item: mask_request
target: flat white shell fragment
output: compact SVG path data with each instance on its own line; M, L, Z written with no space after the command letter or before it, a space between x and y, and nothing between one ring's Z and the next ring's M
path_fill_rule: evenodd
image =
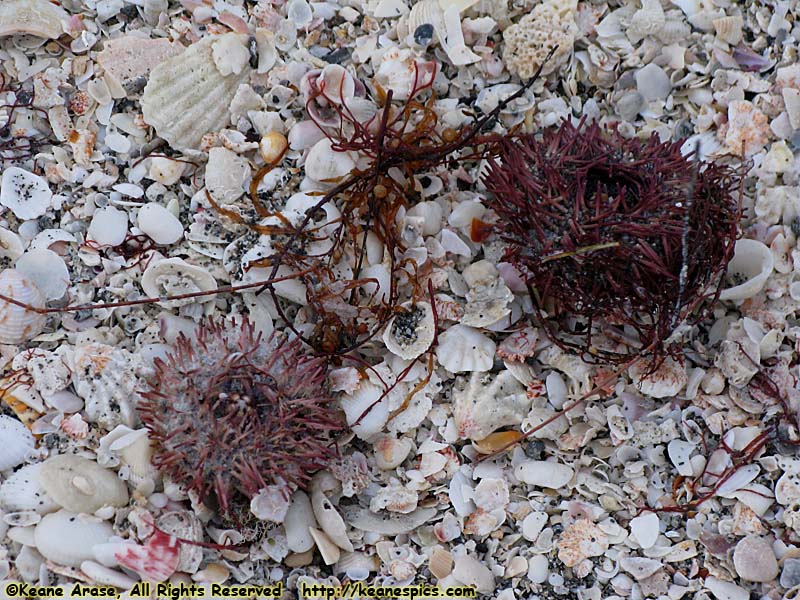
M760 241L749 239L738 239L735 244L734 255L728 266L726 278L734 284L722 290L719 296L721 300L743 300L753 297L762 290L774 268L774 256L769 247Z
M171 212L161 205L155 202L151 202L143 206L139 211L137 217L137 225L141 231L147 235L158 244L163 245L174 244L182 238L184 231L183 226L180 222Z
M283 522L284 527L286 532L287 544L292 552L299 553L305 552L311 549L314 544L314 540L309 531L309 528L316 526L316 522L313 511L310 499L305 492L298 490L292 495L289 507Z
M111 525L94 517L86 515L81 515L65 510L61 510L44 516L35 528L34 535L36 549L47 559L57 564L72 567L79 567L82 562L93 559L92 546L107 542L113 533Z
M31 35L47 39L59 38L64 32L69 16L61 7L46 0L5 0L0 5L0 37L21 34Z
M231 204L243 195L245 191L245 183L250 176L250 167L246 159L225 148L217 147L209 150L209 159L206 169L205 176L206 188L216 203Z
M94 461L75 455L65 454L51 457L44 461L40 475L40 483L50 497L63 508L74 512L91 514L104 506L124 506L128 501L127 485L114 472L99 465Z
M128 217L127 213L110 205L96 210L94 214L88 230L89 238L101 245L106 246L118 246L125 240L128 230Z
M644 549L652 547L655 543L659 534L660 521L658 515L653 512L647 512L639 516L633 518L630 522L630 526L631 532L640 546Z
M50 207L53 194L46 180L38 175L17 167L9 167L4 170L0 187L0 204L12 210L15 216L23 221L37 218L45 214Z
M332 147L329 139L323 138L312 147L306 160L305 167L306 175L316 181L330 183L337 182L349 174L355 168L356 163L351 153L335 151Z
M70 275L67 267L62 257L58 254L48 249L34 249L28 251L19 258L16 264L16 269L34 283L44 295L47 300L55 300L63 297L70 283Z
M521 463L516 467L515 474L518 480L530 485L555 489L563 487L572 479L574 472L572 467L557 462L528 460Z

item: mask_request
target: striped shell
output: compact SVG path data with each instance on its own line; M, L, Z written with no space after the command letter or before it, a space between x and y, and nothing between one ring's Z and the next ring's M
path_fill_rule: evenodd
M46 321L45 315L34 312L0 299L0 344L22 344L42 332ZM0 275L0 295L12 298L17 301L38 308L42 308L46 305L42 294L33 282L14 269L5 269Z
M0 5L0 37L21 34L27 34L42 38L53 39L60 37L64 32L64 26L70 16L60 7L46 0L4 0Z
M247 49L247 35L229 33L221 36L209 36L192 45L180 55L167 59L152 70L141 100L144 121L155 128L159 136L163 138L175 149L196 149L206 133L219 130L230 122L229 107L239 85L246 82L252 70L247 63L239 72L223 74L217 64L223 65L218 54L223 51ZM225 63L224 70L229 71Z
M19 421L6 415L0 415L0 447L2 450L0 453L0 471L16 467L24 462L30 451L34 448L35 442L34 438L30 431Z
M59 505L47 495L40 483L40 474L42 467L42 462L22 467L0 485L0 508L8 512L25 511L34 511L41 514L52 512L58 509Z

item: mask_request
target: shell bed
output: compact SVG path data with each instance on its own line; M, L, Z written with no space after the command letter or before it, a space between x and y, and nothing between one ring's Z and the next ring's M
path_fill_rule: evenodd
M6 583L111 585L125 598L138 582L283 585L285 600L314 584L475 586L478 596L495 600L613 599L704 600L792 599L800 596L800 248L800 7L790 0L1 0L0 16L0 600ZM498 167L494 141L532 135L565 122L600 125L621 138L680 142L682 152L740 174L741 221L726 271L716 271L711 306L698 319L670 319L669 352L655 371L637 358L635 332L615 322L598 324L591 343L620 352L623 362L584 361L540 327L552 321L547 298L537 298L508 245L487 177Z

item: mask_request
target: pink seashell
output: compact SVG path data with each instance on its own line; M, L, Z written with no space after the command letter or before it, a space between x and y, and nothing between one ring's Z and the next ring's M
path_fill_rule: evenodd
M515 332L505 339L497 348L497 353L501 358L511 361L523 361L527 358L535 355L536 348L539 338L537 330L531 327L525 327L525 328Z
M218 18L218 21L226 25L236 32L246 34L250 33L250 29L246 21L245 21L240 17L226 10L221 12Z
M62 421L60 427L68 436L74 439L84 439L88 436L89 428L88 424L83 420L80 414L76 413L70 417Z
M527 287L524 281L522 274L510 263L498 263L498 271L501 277L509 289L516 293L523 293L527 291Z
M168 535L157 530L144 546L131 544L125 545L124 549L115 553L115 558L121 565L130 569L138 574L145 580L157 582L162 582L175 572L179 563L180 542L173 536Z

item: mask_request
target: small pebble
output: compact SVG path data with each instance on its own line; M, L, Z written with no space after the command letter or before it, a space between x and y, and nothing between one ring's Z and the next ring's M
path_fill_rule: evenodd
M415 41L419 46L426 47L431 43L433 37L434 29L432 24L426 23L417 27L414 32L413 35Z

